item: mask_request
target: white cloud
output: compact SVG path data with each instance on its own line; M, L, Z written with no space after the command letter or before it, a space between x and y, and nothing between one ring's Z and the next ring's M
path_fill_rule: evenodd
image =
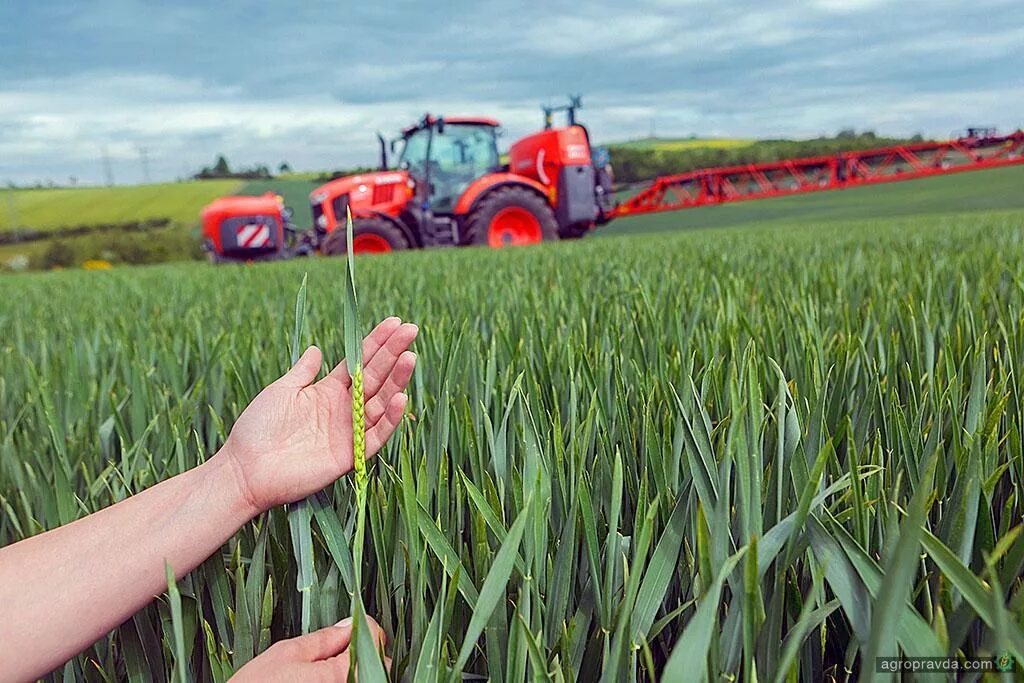
M321 169L374 162L376 151L375 130L398 131L438 104L415 99L388 103L349 104L324 96L301 100L293 98L250 98L241 93L191 80L181 80L159 75L129 77L113 74L92 74L53 80L20 82L0 90L0 130L12 130L16 134L0 137L0 180L30 181L40 178L37 169L48 166L64 168L87 183L101 179L100 157L105 153L122 167L118 177L138 179L140 146L146 148L154 175L173 177L193 172L222 152L235 165L274 164L286 159L296 168ZM444 113L490 114L501 117L505 125L519 131L536 127L541 117L535 108L452 100ZM56 154L60 156L60 165L52 163Z
M102 178L101 148L108 149L119 181L140 179L139 146L147 148L153 177L168 178L191 172L223 152L235 165L289 161L294 167L318 169L372 163L377 155L373 131L395 131L428 111L492 115L505 122L507 142L539 126L539 102L558 103L565 92L583 92L586 106L581 115L598 141L646 135L653 123L661 135L786 136L814 135L850 126L887 133L944 135L970 122L1015 127L1022 123L1024 83L1017 67L1024 55L1024 5L1006 0L882 2L878 0L786 0L769 4L749 0L709 3L690 0L593 1L585 6L557 0L531 5L529 13L504 1L449 8L404 6L398 22L389 8L369 4L350 9L327 1L241 8L232 4L156 6L141 0L84 0L27 4L13 14L0 2L0 184L8 177L23 182L74 175L92 181Z
M877 8L884 5L888 0L812 0L811 4L816 8L830 12L845 14L846 13L854 13Z
M548 18L531 28L520 43L521 48L544 54L564 56L575 56L619 50L662 40L674 33L674 22L660 14L642 14L622 15L611 18L599 13L589 16L579 16L561 15Z

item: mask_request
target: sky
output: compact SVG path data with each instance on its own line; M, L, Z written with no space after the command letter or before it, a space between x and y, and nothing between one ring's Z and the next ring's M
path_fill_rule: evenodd
M945 137L969 125L993 125L1007 131L1024 126L1024 1L743 0L599 0L379 2L148 2L140 0L5 0L0 3L0 183L103 183L105 157L117 183L171 180L189 175L224 153L233 166L288 163L297 170L342 168L376 163L375 131L391 134L426 113L490 115L503 121L504 144L541 126L540 105L562 103L569 92L583 94L581 117L598 143L649 136L808 137L851 128L889 134Z

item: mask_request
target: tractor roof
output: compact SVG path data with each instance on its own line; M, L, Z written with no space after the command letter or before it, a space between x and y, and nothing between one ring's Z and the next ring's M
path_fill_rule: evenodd
M428 114L424 119L402 130L402 135L406 136L424 126L425 123L431 125L435 123L438 119L443 119L446 124L481 125L495 127L500 126L500 123L495 119L488 117L464 116L450 116L436 117Z
M495 127L500 126L500 123L495 119L488 117L456 116L449 117L444 117L445 123L456 124L468 124L485 125Z

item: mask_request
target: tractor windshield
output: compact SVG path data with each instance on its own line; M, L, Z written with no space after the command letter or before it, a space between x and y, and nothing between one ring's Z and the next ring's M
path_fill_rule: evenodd
M444 125L441 131L435 126L427 160L428 141L432 130L426 127L420 128L405 137L403 150L399 158L399 168L409 170L415 175L424 176L429 162L431 193L431 200L436 211L449 210L459 195L474 180L499 168L500 164L497 148L495 126L459 123Z
M398 161L398 168L403 170L422 171L424 167L427 154L428 142L430 131L423 127L408 135L404 139L404 145Z

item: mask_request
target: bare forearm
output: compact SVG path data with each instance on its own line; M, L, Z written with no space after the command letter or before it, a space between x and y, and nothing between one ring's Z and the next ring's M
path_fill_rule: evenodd
M117 504L65 526L0 549L0 601L5 616L0 621L0 671L16 680L34 678L49 672L117 626L166 589L164 562L169 562L179 577L194 568L225 542L254 512L243 496L229 460L220 454L201 466L159 484Z

